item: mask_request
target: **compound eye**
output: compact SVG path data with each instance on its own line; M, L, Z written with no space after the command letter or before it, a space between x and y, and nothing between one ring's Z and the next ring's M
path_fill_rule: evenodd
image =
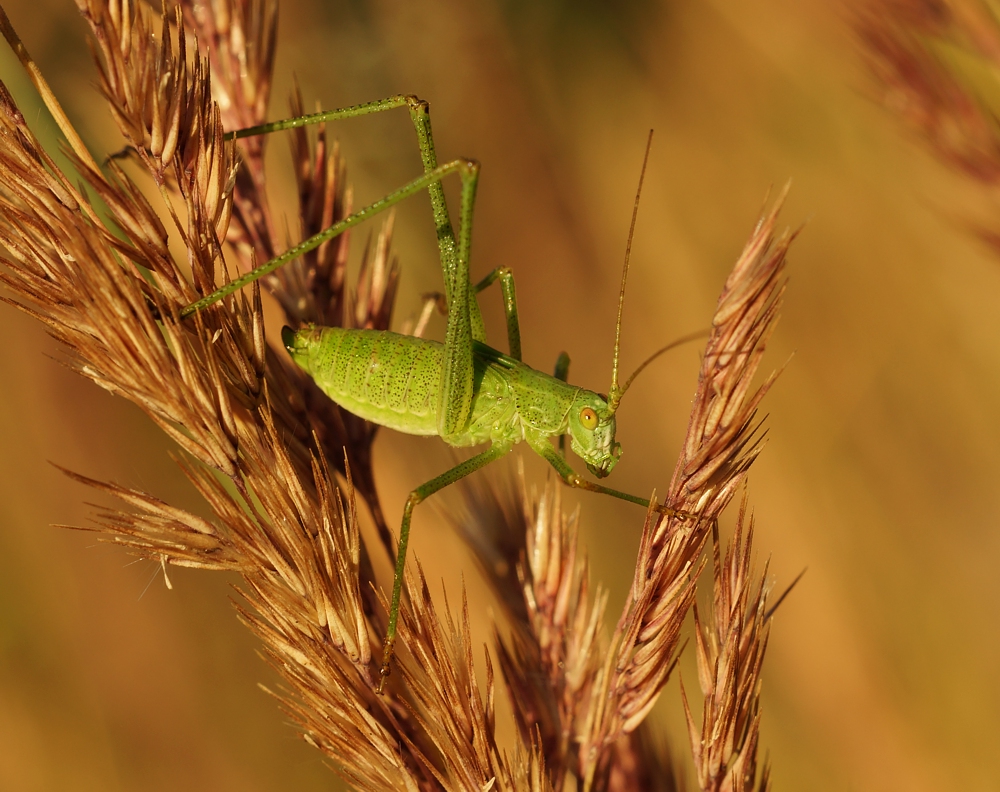
M586 407L581 410L580 416L580 420L582 424L586 429L591 430L596 429L598 422L598 418L596 413L592 408Z

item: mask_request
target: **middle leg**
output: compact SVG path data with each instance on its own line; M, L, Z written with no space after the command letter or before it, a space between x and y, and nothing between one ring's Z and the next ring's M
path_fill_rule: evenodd
M415 506L431 495L507 454L510 450L510 446L494 444L487 450L454 467L412 491L405 505L399 538L390 605L388 625L383 647L383 654L379 681L376 691L379 695L383 692L386 680L391 672L391 663L396 637L401 595L412 513Z

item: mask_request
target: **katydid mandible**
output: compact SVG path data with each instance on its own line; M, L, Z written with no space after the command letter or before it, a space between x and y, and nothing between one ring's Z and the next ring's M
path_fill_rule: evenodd
M407 106L416 131L425 174L182 310L184 319L421 190L429 191L437 231L447 307L447 323L444 343L383 331L307 326L297 330L285 327L281 339L292 358L336 404L362 418L407 434L438 435L451 446L462 447L490 443L490 447L413 490L406 502L400 528L388 622L377 690L381 694L389 674L396 635L410 523L414 507L432 494L507 454L522 439L552 466L566 485L616 497L649 508L650 500L598 485L579 476L552 445L551 438L569 436L572 450L598 479L610 475L622 452L615 438L615 413L624 394L636 376L649 362L687 337L656 351L621 387L618 376L621 318L630 249L638 205L637 192L620 290L611 386L607 397L567 383L568 357L562 355L554 377L521 363L519 325L513 276L507 268L499 268L473 287L469 275L472 219L479 169L477 161L462 159L438 166L432 138L427 103L412 96L399 96L375 102L264 125L228 134L236 138ZM509 355L488 346L475 294L499 280L506 318ZM454 172L461 180L460 224L456 239L440 181ZM663 514L689 516L659 505L655 507Z

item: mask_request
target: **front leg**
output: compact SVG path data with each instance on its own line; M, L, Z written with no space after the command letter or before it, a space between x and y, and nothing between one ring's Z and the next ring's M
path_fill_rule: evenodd
M564 483L571 487L607 495L642 506L648 509L650 505L650 500L600 485L583 478L579 475L573 469L545 438L536 439L526 438L532 449L546 460L556 471ZM682 520L692 519L697 521L698 515L673 509L664 505L654 504L655 510L665 516L678 518Z

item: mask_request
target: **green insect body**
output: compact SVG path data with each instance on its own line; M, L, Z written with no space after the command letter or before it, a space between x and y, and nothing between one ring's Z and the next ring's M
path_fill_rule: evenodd
M307 326L297 332L285 327L282 340L291 357L331 399L350 412L372 422L405 433L417 435L441 435L442 375L445 349L442 343L384 331ZM609 475L621 453L620 444L615 441L615 418L600 395L538 371L477 341L473 343L473 403L467 425L446 438L450 446L463 447L491 443L506 449L524 439L536 450L553 437L569 434L573 452L586 462L591 472L600 477Z
M423 175L183 309L180 318L189 317L380 212L425 189L429 193L437 234L447 306L447 325L444 344L384 331L312 327L283 331L283 342L293 358L332 400L360 417L405 433L439 436L452 447L488 444L488 448L411 491L403 509L378 689L381 694L390 671L401 601L404 566L413 508L424 499L505 455L522 439L551 465L566 485L616 497L648 508L651 501L597 484L578 475L550 441L569 435L572 449L598 479L610 474L622 452L615 438L615 412L634 377L653 359L679 342L657 351L621 386L618 379L618 356L625 283L628 270L628 248L622 277L611 385L608 398L565 383L569 357L561 356L555 377L521 363L520 334L513 275L505 268L497 269L473 287L469 274L473 211L480 167L474 160L460 159L437 165L427 103L412 96L397 97L227 133L230 139L407 107L416 132L424 170ZM488 346L476 294L497 281L501 285L510 354L506 355ZM452 227L441 183L449 174L461 177L460 221L457 235ZM659 505L660 513L690 517Z

